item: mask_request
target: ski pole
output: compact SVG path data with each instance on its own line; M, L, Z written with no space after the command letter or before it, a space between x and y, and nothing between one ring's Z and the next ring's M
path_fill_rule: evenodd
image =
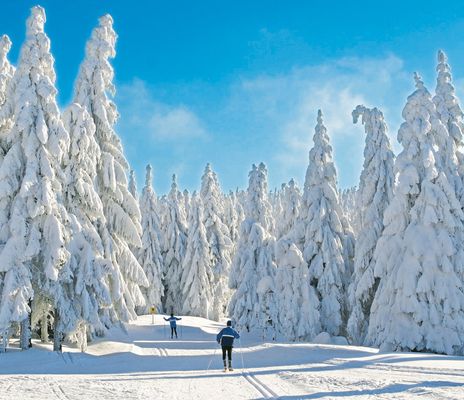
M242 370L245 370L244 360L243 353L243 348L241 343L241 339L239 338L240 353L242 362Z
M207 369L207 373L209 371L210 367L214 357L215 357L216 351L217 353L217 348L215 348L213 354L210 358Z

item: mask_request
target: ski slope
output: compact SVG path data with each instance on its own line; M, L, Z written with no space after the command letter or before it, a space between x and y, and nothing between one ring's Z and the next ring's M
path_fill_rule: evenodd
M0 354L0 400L55 399L63 400L100 399L271 399L275 398L286 399L464 399L464 358L415 353L379 353L375 348L278 342L265 344L257 335L244 334L234 353L234 372L222 373L222 363L214 336L223 325L201 318L183 317L179 331L182 335L177 341L168 338L169 328L160 315L155 317L155 325L151 325L151 316L142 316L134 323L126 326L128 333L114 329L104 339L89 346L87 354L81 353L76 349L65 347L63 354L51 352L49 345L35 344L33 349L23 352L12 349L5 354Z

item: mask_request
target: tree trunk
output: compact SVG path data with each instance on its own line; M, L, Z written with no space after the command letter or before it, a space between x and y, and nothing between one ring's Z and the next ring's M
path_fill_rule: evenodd
M2 342L0 348L0 353L2 353L6 352L6 349L8 345L9 333L8 331L4 331L2 335Z
M60 330L59 329L59 320L60 318L59 313L57 309L55 309L54 328L53 350L58 352L62 352L62 334Z
M48 341L48 327L47 312L45 311L44 310L43 315L41 321L41 342L45 343L46 342Z
M20 347L22 350L26 350L32 347L31 336L31 328L30 313L29 316L20 323Z

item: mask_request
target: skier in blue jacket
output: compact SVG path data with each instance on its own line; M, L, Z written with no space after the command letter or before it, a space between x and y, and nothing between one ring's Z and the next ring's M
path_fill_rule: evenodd
M169 322L170 323L171 333L171 338L172 340L175 333L176 339L178 338L177 331L177 321L181 320L181 318L175 317L173 313L171 313L170 318L164 318L164 320Z
M218 334L216 339L219 345L221 343L222 351L222 355L224 366L224 371L233 371L232 365L231 360L232 362L232 351L234 339L239 339L241 335L231 327L232 323L229 319L227 322L227 327L223 328ZM226 362L226 352L228 357L228 369Z

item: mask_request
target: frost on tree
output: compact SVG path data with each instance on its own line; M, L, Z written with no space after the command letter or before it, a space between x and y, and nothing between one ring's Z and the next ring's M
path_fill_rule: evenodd
M344 215L339 203L337 185L337 175L332 156L332 150L326 128L323 124L322 114L319 109L313 140L314 145L309 154L309 163L306 174L303 197L299 216L292 233L294 242L303 253L303 257L309 268L308 277L321 303L320 313L322 330L332 335L342 335L347 317L346 302L346 292L347 272L345 267L344 254L345 231L343 224Z
M278 319L278 323L279 331L289 340L311 340L321 331L319 310L320 303L314 288L310 284L307 265L304 260L301 252L289 237L284 237L276 242L276 257L277 269L275 282L279 310Z
M200 195L204 209L203 218L209 249L208 255L210 258L209 263L211 266L213 275L212 288L214 299L214 303L211 309L211 318L218 321L225 315L227 305L229 301L230 295L228 288L228 276L230 272L232 244L228 227L223 223L225 215L224 202L217 177L211 168L210 164L207 164L201 182L201 190Z
M464 207L464 188L463 184L464 176L464 154L462 153L463 141L463 113L459 104L452 81L451 69L447 62L447 55L442 51L438 51L437 79L437 83L433 100L437 110L440 121L446 128L449 134L440 135L438 144L441 148L439 161L443 164L444 171L450 183L456 192L456 196L461 203L461 207Z
M437 136L441 134L436 129L443 129L431 97L419 76L415 75L417 89L409 96L403 111L404 122L398 131L398 139L403 149L396 159L395 170L398 176L393 198L385 213L384 222L385 228L375 251L375 273L381 280L371 308L371 316L366 342L380 347L384 350L411 350L463 355L464 343L464 290L462 276L463 253L462 248L463 216L459 202L439 160L439 149L436 145Z
M163 270L163 266L162 251L160 242L161 238L161 231L160 221L157 209L157 198L152 185L152 169L150 165L146 166L146 179L140 200L140 206L142 214L142 247L138 258L147 277L149 284L146 288L141 288L146 300L146 312L148 312L149 307L153 306L157 309L159 314L163 309L161 301L164 294L164 290L162 282Z
M2 237L3 244L0 255L2 261L0 269L5 275L0 308L0 331L5 333L13 322L22 322L21 347L26 349L29 335L28 316L30 312L29 301L33 296L56 306L62 306L65 300L61 294L58 278L60 271L70 258L66 248L66 227L67 214L61 203L62 179L60 164L69 142L68 134L62 123L56 101L54 60L50 52L50 42L44 31L45 11L37 6L32 8L27 24L26 40L21 49L19 64L8 91L7 102L13 116L10 135L11 145L0 168L0 201L3 214L8 216L8 230L3 230Z
M213 303L220 299L213 298L212 287L213 282L211 258L210 250L205 226L203 222L204 218L203 214L201 198L194 192L191 202L188 224L189 228L185 257L183 261L181 281L183 304L183 314L197 316L207 318L211 318L210 313L213 307Z
M274 225L271 213L271 207L268 200L267 173L265 165L261 163L259 167L253 166L249 174L249 184L247 192L247 200L245 210L245 220L241 223L240 237L232 265L229 282L230 287L235 290L229 305L229 314L235 321L238 327L248 329L259 328L265 330L273 330L277 320L277 314L274 283L275 271L274 251L275 239L269 232Z
M104 331L108 321L102 320L102 310L111 307L110 289L108 285L108 275L111 270L111 260L105 259L103 241L100 235L100 228L106 222L100 197L96 191L94 179L97 174L97 167L101 154L100 149L95 139L95 124L86 109L75 103L66 109L63 115L63 122L70 135L70 148L64 159L66 182L63 193L65 206L69 213L72 237L69 247L71 257L68 269L64 275L61 282L64 294L69 298L72 309L62 311L62 322L67 324L65 332L70 332L81 348L86 349L87 335L91 337Z
M165 289L164 308L167 313L179 313L183 307L181 281L182 273L182 265L186 250L187 232L186 219L182 202L182 197L179 192L175 175L173 175L171 189L168 196L163 219L163 235L164 237L163 250Z
M366 335L371 305L378 285L378 279L374 278L374 252L377 242L383 231L383 215L392 198L394 182L394 175L393 171L394 157L387 134L387 127L382 112L376 108L370 109L360 105L352 112L354 124L361 118L366 134L364 153L364 163L360 178L359 188L357 194L356 208L359 215L360 225L356 242L354 266L354 271L348 291L350 307L350 316L347 326L347 331L350 338L354 343L362 344Z
M96 188L102 201L106 224L101 230L101 235L104 240L105 258L111 259L112 269L110 276L110 284L113 307L110 317L114 320L127 321L136 317L135 310L136 306L143 306L145 301L139 286L146 286L148 282L143 270L131 249L141 248L141 239L140 210L137 202L128 189L127 173L129 166L124 156L121 142L114 129L118 114L115 105L110 96L114 94L113 78L114 72L109 60L115 56L115 47L116 37L111 16L105 15L99 19L99 26L94 29L86 47L86 54L76 81L74 102L87 109L95 124L95 136L101 152L101 156L97 171Z

